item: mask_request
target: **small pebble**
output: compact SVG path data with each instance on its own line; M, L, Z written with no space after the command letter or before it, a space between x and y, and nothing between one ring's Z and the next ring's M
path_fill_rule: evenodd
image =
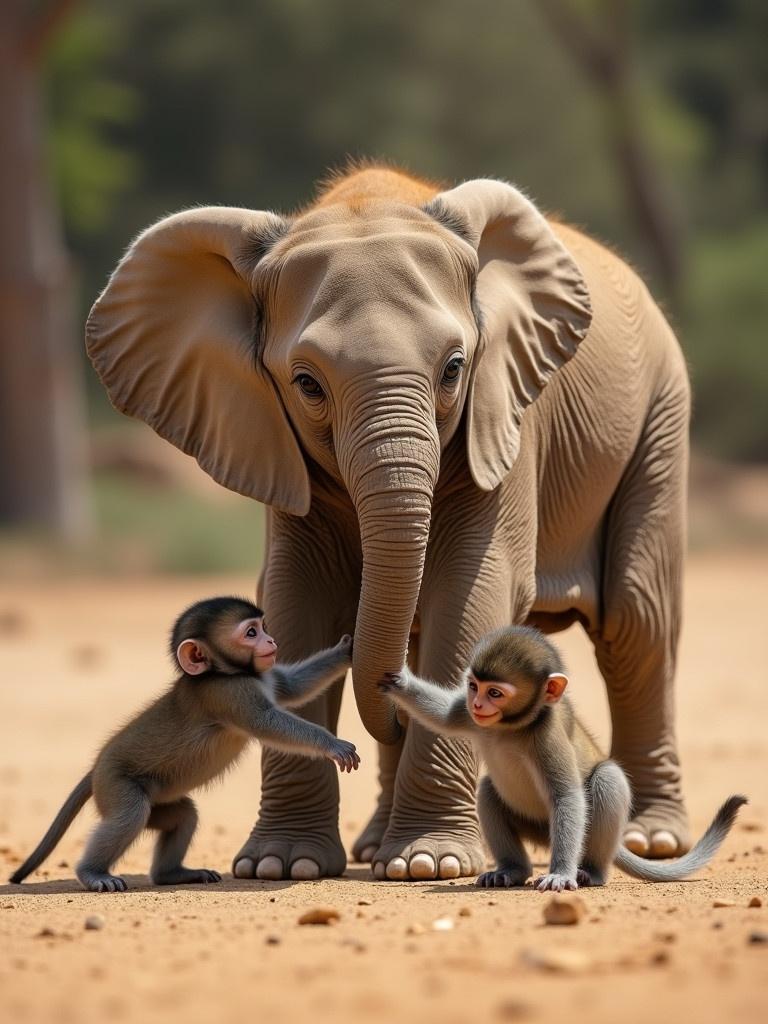
M97 914L86 916L84 923L85 930L100 930L104 928L106 922L104 916Z
M433 931L448 931L454 929L454 922L450 917L437 918L432 922L431 927Z
M752 820L741 821L741 827L742 831L751 832L762 832L764 828L763 824L761 822Z
M733 901L722 899L715 899L712 904L713 908L730 908L738 905Z
M553 973L575 974L583 972L592 966L592 961L583 953L577 950L557 949L548 949L544 951L530 950L523 950L520 955L520 960L524 965Z
M472 910L468 907L465 906L460 908L458 912L458 916L463 917L468 917L472 916Z
M712 927L713 929L718 930L722 929L723 928L723 924L722 920L718 920L718 921L713 922Z
M372 905L372 901L365 899L361 899L357 901L357 905L360 906L370 906Z
M35 937L39 938L48 937L55 937L56 933L52 928L46 926L39 931Z
M764 931L754 931L750 933L748 940L749 944L762 945L768 944L768 932Z
M668 951L664 950L657 950L652 953L649 962L654 965L664 965L670 962L670 955Z
M58 862L57 867L60 868L68 868L69 866L69 862L65 860L61 860L63 861Z
M753 896L750 900L748 904L748 908L757 908L762 907L763 904L761 898L757 896Z
M336 921L340 920L340 914L336 909L328 907L317 907L309 910L304 913L299 917L298 922L301 925L329 925Z
M265 944L275 946L280 944L282 940L279 936L272 934L265 936Z
M502 1020L509 1021L515 1021L526 1020L530 1018L532 1014L532 1008L528 1004L515 1000L508 1000L496 1006L495 1016Z
M577 896L563 893L552 896L543 909L544 922L548 925L575 925L585 916L585 907L583 901Z
M426 928L420 923L416 922L409 925L406 929L406 934L411 936L416 935L421 935L426 933Z
M670 932L660 932L655 935L656 940L665 944L672 944L677 941L677 937L676 933Z

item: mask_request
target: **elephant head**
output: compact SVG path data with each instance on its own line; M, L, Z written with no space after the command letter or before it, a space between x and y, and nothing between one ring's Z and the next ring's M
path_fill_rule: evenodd
M87 327L88 352L116 408L146 421L223 485L295 516L307 515L312 497L310 464L316 463L346 488L357 511L364 560L354 646L354 676L357 701L365 725L379 740L393 741L398 729L388 702L378 698L375 681L402 664L419 592L441 451L456 432L466 409L466 456L476 486L494 490L515 462L523 413L585 336L590 320L589 297L578 269L543 217L525 197L506 183L480 179L441 193L422 206L364 196L355 201L322 202L288 221L271 213L224 207L192 209L161 220L134 241L92 310Z

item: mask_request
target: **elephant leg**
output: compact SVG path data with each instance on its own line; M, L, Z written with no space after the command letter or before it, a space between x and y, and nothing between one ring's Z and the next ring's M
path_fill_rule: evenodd
M624 835L624 844L641 855L668 857L683 853L691 844L681 789L681 777L674 726L674 679L681 614L682 568L685 541L688 399L685 389L681 387L661 398L650 415L637 450L615 496L608 524L603 591L603 616L599 633L593 637L598 665L606 683L612 720L612 755L629 776L633 792L632 818Z
M328 761L287 754L264 746L262 750L262 788L258 821L233 861L233 875L244 878L307 880L341 875L346 867L347 859L338 828L339 796L338 770ZM342 633L354 631L354 599L348 600L349 612L341 612L337 601L330 600L328 592L320 594L305 576L304 547L278 543L271 545L266 574L259 583L264 592L263 602L272 633L280 643L278 659L290 664L336 642ZM294 712L335 732L339 714L343 685L341 679L318 698ZM314 566L314 582L326 583L334 577L334 567ZM317 540L305 545L319 552L336 550L329 542ZM341 577L341 567L336 567L335 575Z
M353 860L362 863L371 863L381 843L388 826L394 799L395 781L404 743L404 736L398 742L392 745L378 744L378 771L379 793L375 810L365 827L353 844L352 850Z

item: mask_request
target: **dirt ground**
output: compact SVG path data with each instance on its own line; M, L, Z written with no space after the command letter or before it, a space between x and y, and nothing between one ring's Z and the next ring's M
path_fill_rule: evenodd
M366 866L351 865L344 878L314 883L237 882L227 873L221 885L172 890L148 886L149 838L141 840L122 863L131 887L127 894L98 895L81 892L71 872L93 817L84 811L47 864L21 887L0 884L0 1015L9 1021L100 1022L239 1021L252 1014L260 1020L464 1022L468 1020L515 1021L666 1022L688 1015L698 1023L768 1020L768 649L765 604L768 593L768 553L697 555L689 564L678 704L685 783L694 829L699 833L726 794L742 791L751 801L713 866L688 883L652 886L615 874L606 888L582 891L588 914L574 927L546 927L541 912L549 897L529 891L491 892L473 889L472 882L374 883ZM105 734L167 682L168 671L164 649L167 626L183 604L215 592L252 591L252 580L232 577L119 582L78 581L0 585L0 870L5 878L32 848ZM200 796L201 825L189 862L226 870L252 824L258 804L258 757L255 751L221 784ZM364 761L357 775L342 777L342 835L348 846L372 807L375 790L375 753L346 694L340 734L357 742ZM575 629L561 637L579 710L602 738L608 734L605 697L585 638ZM341 920L329 927L299 927L300 913L319 904L337 909ZM85 920L98 913L104 927L86 930Z

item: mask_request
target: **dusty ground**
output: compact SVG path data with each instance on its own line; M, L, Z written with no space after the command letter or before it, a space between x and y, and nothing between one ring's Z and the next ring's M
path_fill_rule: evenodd
M752 800L712 869L683 885L651 886L616 875L607 888L582 893L589 912L581 924L566 929L542 926L544 897L529 891L491 893L474 889L470 880L413 884L372 883L367 867L351 865L345 878L319 883L266 883L225 880L220 886L169 891L147 886L148 839L136 846L123 863L133 888L126 894L97 896L80 890L71 873L92 818L85 811L41 872L22 887L0 885L0 1011L8 1021L104 1022L287 1020L460 1021L583 1020L598 1023L695 1019L697 1023L764 1020L768 1005L768 648L765 612L768 578L768 554L698 556L690 562L679 690L680 733L692 823L699 832L725 794L743 790ZM167 580L113 584L78 582L0 586L0 655L3 667L0 710L0 871L6 876L37 840L107 731L162 686L168 675L164 652L166 626L184 603L214 592L251 590L250 579ZM254 752L223 784L200 797L201 826L190 861L225 870L252 823L258 801L258 759ZM348 699L342 715L342 734L357 741L365 762L356 776L342 778L342 835L349 844L373 804L374 752ZM584 637L572 630L562 638L578 707L598 732L606 736L606 702ZM297 916L314 905L331 905L342 917L333 927L299 927ZM85 918L96 912L105 919L102 930L84 930ZM439 918L450 918L452 930L432 930ZM759 897L763 906L748 909L750 898ZM735 904L715 909L716 899Z

